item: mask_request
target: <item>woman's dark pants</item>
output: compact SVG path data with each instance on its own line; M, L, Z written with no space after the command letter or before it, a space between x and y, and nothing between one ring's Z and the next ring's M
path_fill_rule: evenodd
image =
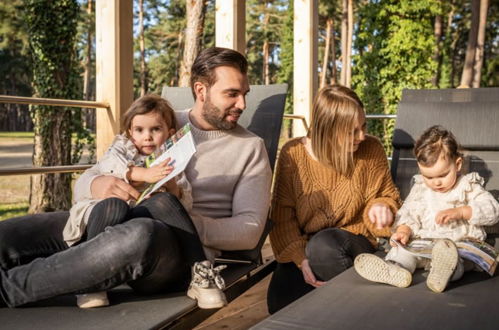
M356 235L344 230L336 228L329 228L321 231L312 236L306 246L306 254L310 265L317 279L322 281L326 281L336 276L351 267L356 256L362 253L373 253L375 249L369 241L362 235ZM268 290L267 301L269 313L274 313L296 300L315 288L305 282L302 272L293 262L289 263L278 263L276 268L272 276Z

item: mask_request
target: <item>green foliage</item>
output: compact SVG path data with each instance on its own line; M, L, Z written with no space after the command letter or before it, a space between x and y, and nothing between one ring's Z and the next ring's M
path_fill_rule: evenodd
M22 202L18 203L0 204L0 221L2 220L9 219L15 217L26 215L28 210L28 204L25 202Z
M391 114L396 113L396 108L401 96L402 90L406 88L432 88L431 79L436 68L436 64L432 59L435 43L433 32L433 18L440 10L437 0L380 0L371 1L359 9L359 20L357 35L355 42L358 53L354 58L353 75L352 79L354 88L363 101L368 113L384 113ZM369 129L381 136L386 149L390 152L391 148L390 142L394 124L392 120L381 123L371 121Z
M254 0L250 0L246 2L247 19L246 24L246 38L247 42L246 53L249 65L249 70L248 74L251 84L265 84L264 71L264 58L263 53L264 43L267 42L269 49L269 57L268 61L270 82L275 83L278 78L278 71L280 67L278 59L278 53L281 45L282 39L281 31L283 30L283 25L286 19L286 8L284 0L268 0L264 1Z
M22 0L13 0L9 1L0 2L0 78L0 94L24 96L31 96L32 92L31 85L32 76L31 69L31 63L29 55L28 36L22 18L18 13L22 7ZM29 121L28 110L28 105L0 104L0 121L8 122L9 110L14 110L16 114L17 119L24 119L24 121ZM22 129L28 129L30 125L23 125ZM22 126L16 124L15 127Z
M77 61L76 40L76 31L79 12L79 4L74 0L43 1L29 0L24 0L25 19L28 28L29 40L33 66L33 87L37 97L69 99L81 99L81 82L79 65ZM35 134L41 137L42 150L50 150L54 145L54 128L58 135L57 139L70 143L71 133L76 133L77 138L69 158L62 157L61 164L77 163L81 155L83 145L92 141L93 137L83 126L80 109L68 108L57 108L46 106L32 106L32 115L35 125Z
M184 46L184 31L186 27L186 9L185 0L174 0L164 1L144 1L147 6L145 21L146 57L149 76L149 89L151 92L160 93L163 86L176 86L178 83L180 63L182 59ZM203 35L202 48L214 46L215 42L215 0L206 0L206 11L204 31ZM135 79L135 90L138 91L139 80ZM136 61L136 78L139 72L138 61ZM138 49L138 41L136 41L136 49ZM135 57L139 57L138 52Z

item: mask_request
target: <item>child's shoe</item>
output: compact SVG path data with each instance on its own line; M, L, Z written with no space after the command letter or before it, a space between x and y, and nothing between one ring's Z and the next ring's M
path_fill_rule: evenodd
M210 261L206 261L196 262L192 268L192 279L187 294L191 298L197 300L199 308L203 309L220 308L227 304L225 295L222 290L226 287L223 279L219 272L227 266L225 265L218 266L214 268Z
M412 274L404 268L394 263L389 262L373 254L364 253L357 256L354 261L354 267L358 274L364 278L370 281L387 284L398 287L408 287L412 281Z
M444 291L457 266L459 258L457 248L454 242L448 239L443 239L436 242L432 250L431 268L426 282L428 287L434 292L439 293Z
M103 292L100 292L84 294L77 295L77 303L78 307L83 308L91 308L107 306L109 305L109 302L106 291L101 291Z

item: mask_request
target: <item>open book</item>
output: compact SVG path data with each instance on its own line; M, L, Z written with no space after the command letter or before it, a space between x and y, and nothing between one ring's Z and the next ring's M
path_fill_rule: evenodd
M492 276L494 274L497 264L497 260L498 254L492 246L482 241L471 238L467 238L459 241L455 241L459 255L461 258L470 260ZM436 240L432 239L415 239L405 246L398 241L390 240L399 247L407 251L416 256L426 258L431 258L431 252Z
M186 124L181 128L169 139L165 142L164 146L165 152L160 155L151 163L149 167L155 166L168 158L171 158L170 164L174 166L173 171L163 179L155 183L151 184L143 191L136 204L138 204L170 180L184 171L190 160L196 151L195 145L191 130L190 124Z

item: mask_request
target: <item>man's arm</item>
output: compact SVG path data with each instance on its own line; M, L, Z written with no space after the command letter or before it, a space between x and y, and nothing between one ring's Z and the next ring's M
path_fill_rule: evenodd
M76 182L74 188L74 201L76 202L87 199L103 199L112 197L116 197L126 201L133 199L137 199L141 194L129 184L122 180L114 176L104 175L99 171L99 164L96 165L84 172Z
M205 246L220 250L243 250L255 248L260 238L268 216L268 211L270 203L270 188L272 176L266 151L262 140L260 140L257 147L240 178L234 190L232 205L232 217L214 219L196 214L193 217L193 221L199 234L201 240Z
M100 161L92 167L84 172L76 182L74 188L74 201L77 202L82 200L95 199L103 199L112 197L116 197L126 201L132 199L136 199L140 196L139 192L126 182L125 182L129 164L126 158L126 150L125 145L126 141L125 137L117 136L110 147Z

